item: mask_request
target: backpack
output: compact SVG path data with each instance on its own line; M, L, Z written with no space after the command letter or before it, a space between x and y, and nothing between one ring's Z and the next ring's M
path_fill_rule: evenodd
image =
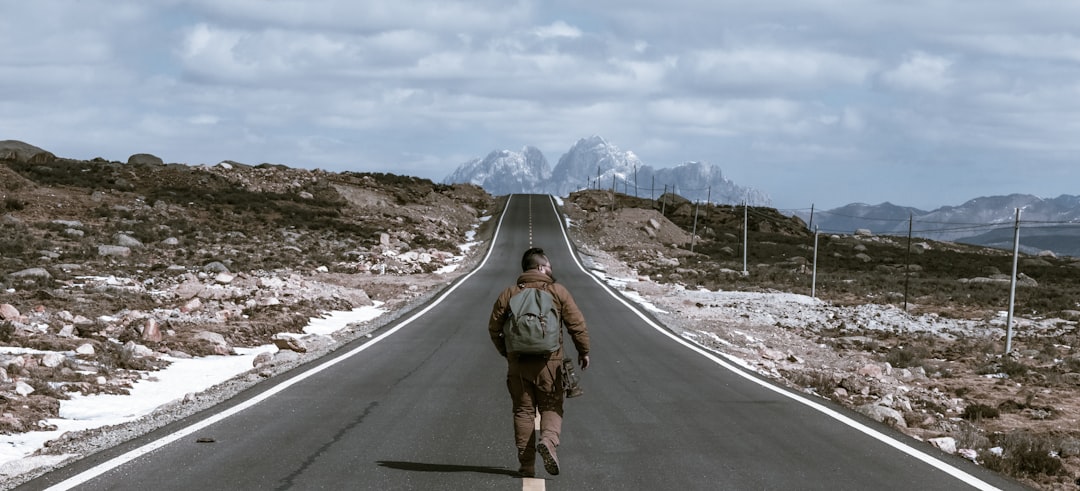
M525 288L509 299L510 314L503 331L507 352L523 354L550 354L560 349L561 324L551 293L537 288Z

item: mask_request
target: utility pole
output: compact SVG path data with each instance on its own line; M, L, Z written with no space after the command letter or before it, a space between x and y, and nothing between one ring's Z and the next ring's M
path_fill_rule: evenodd
M744 276L748 274L747 265L747 255L748 233L748 205L746 200L744 198L744 211L743 234L743 270L742 272Z
M1014 228L1014 242L1013 257L1010 292L1007 319L1007 331L1005 353L1006 355L1011 352L1012 331L1012 326L1014 313L1015 297L1017 278L1020 220L1020 208L1016 208L1016 216Z
M815 229L814 234L814 246L813 259L812 276L812 280L811 297L816 299L816 283L817 261L818 255L819 231Z
M707 219L708 217L709 208L711 207L711 185L708 186L708 187L706 203L707 203L705 218Z
M699 202L695 202L695 209L691 241L690 250L691 254L694 250L696 235L697 222L698 216Z
M661 209L662 215L665 215L666 211L666 202L667 190L667 186L665 183L664 193L661 197L662 211Z
M905 272L904 295L904 311L908 311L908 301L909 283L911 264L910 266L911 245L913 221L913 213L909 213L909 227L907 241L907 249L905 259Z

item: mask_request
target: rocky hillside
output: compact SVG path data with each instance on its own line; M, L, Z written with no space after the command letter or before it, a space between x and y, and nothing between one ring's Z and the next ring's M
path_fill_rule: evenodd
M327 310L346 310L379 302L392 310L451 280L457 267L471 258L457 246L475 235L494 202L486 192L473 185L441 185L420 179L384 174L335 173L265 164L254 167L227 161L211 167L165 164L152 155L134 154L128 163L63 159L26 143L0 141L0 432L30 431L42 428L41 420L56 416L60 400L70 393L124 393L137 371L164 365L163 356L182 357L231 353L234 347L277 343L287 351L305 351L303 343L280 333L299 332L312 316Z
M672 330L703 345L741 360L741 364L796 390L852 408L939 450L959 455L1041 490L1075 489L1080 482L1080 306L1080 260L1047 253L1020 256L1011 349L1006 353L1006 315L1010 287L1011 251L921 239L913 241L870 233L811 235L799 218L788 218L767 207L698 206L672 195L653 201L610 192L586 191L572 194L563 206L572 224L570 230L590 267L603 273L613 286L652 304L652 313Z

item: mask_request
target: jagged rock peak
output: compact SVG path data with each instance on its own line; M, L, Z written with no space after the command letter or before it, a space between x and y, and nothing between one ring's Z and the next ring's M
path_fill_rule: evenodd
M732 204L746 202L755 206L771 206L771 199L765 194L755 189L739 186L724 177L718 166L701 162L689 162L670 168L657 169L645 164L631 151L625 151L598 135L577 140L560 159L554 169L549 172L546 160L538 149L528 146L519 153L506 150L494 151L484 158L467 162L445 179L445 183L468 182L482 187L490 193L498 195L523 192L552 194L566 196L575 191L592 187L608 189L614 186L621 192L642 197L657 197L667 188L689 199Z
M623 151L600 136L579 139L561 158L553 171L550 189L555 194L565 196L571 192L589 187L599 178L601 185L614 177L616 181L629 179L637 169L645 167L641 160L631 151Z
M544 185L551 175L550 166L540 150L532 146L526 146L519 152L504 150L495 150L482 159L478 158L464 163L444 180L445 184L468 183L480 186L492 194L498 195L525 192L545 192Z

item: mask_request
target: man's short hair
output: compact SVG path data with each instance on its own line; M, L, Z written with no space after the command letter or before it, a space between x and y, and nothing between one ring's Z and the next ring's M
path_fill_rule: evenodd
M542 248L533 247L527 250L523 255L521 264L523 272L537 268L541 265L550 263L549 262Z

